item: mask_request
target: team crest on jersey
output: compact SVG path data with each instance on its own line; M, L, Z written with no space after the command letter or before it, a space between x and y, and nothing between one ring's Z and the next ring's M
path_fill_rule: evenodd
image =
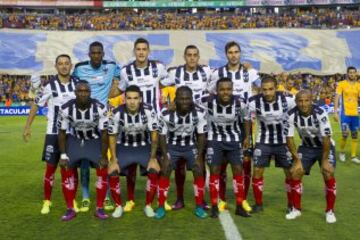
M54 153L54 147L51 145L47 145L46 148L46 152L49 153Z

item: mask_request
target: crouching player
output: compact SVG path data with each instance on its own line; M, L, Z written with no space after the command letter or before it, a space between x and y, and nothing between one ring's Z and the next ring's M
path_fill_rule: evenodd
M71 221L76 215L73 204L76 194L75 179L74 181L76 168L80 166L82 160L90 161L96 169L97 180L96 184L97 204L97 209L94 215L100 219L104 219L108 218L104 211L103 206L107 188L107 157L108 139L107 130L108 120L106 107L95 99L90 98L90 87L88 83L82 80L76 85L75 94L76 98L67 102L61 106L60 115L58 120L59 138L60 161L62 182L64 186L63 191L68 210L62 218L63 221ZM66 135L66 129L70 129L70 134Z
M157 115L150 105L143 104L140 87L131 84L125 91L125 104L114 109L109 121L109 143L111 154L111 162L109 166L109 178L111 194L116 205L115 210L112 215L115 219L121 217L123 212L120 190L119 174L124 175L129 174L128 170L130 166L139 165L141 169L142 175L147 175L146 194L146 199L144 212L147 217L154 217L155 213L151 206L157 189L157 178L160 168L156 158L158 142L158 135L157 130L158 126ZM116 143L119 138L119 144Z
M234 214L249 218L251 209L245 198L243 173L243 156L240 139L241 139L241 128L240 124L244 122L242 119L245 107L241 102L240 98L233 96L233 83L230 78L220 78L216 84L216 90L217 94L207 100L204 105L208 114L209 124L208 141L206 157L210 168L210 195L212 207L211 210L211 217L218 218L218 211L219 181L221 169L224 159L230 163L232 168L234 193L236 198L236 210Z
M286 215L286 219L290 220L301 216L301 205L302 185L301 180L304 174L309 175L312 165L318 160L325 183L326 203L327 201L326 212L326 223L333 223L337 221L334 213L334 207L336 195L336 181L334 175L334 171L336 163L335 154L335 147L334 142L331 138L332 133L330 124L327 113L321 108L312 104L312 93L308 90L301 90L296 96L296 107L290 110L287 118L285 131L288 148L292 155L295 162L291 170L293 178L291 185L293 198L293 210ZM296 128L303 142L297 150L294 142L294 129Z
M159 124L159 143L162 154L162 159L160 163L161 167L161 172L159 180L159 206L154 217L159 220L165 216L165 212L164 205L166 200L169 187L169 180L172 170L176 168L178 162L181 158L186 160L187 169L192 170L194 178L194 189L196 206L195 211L195 215L200 218L206 218L207 214L202 207L205 189L204 188L205 183L203 169L203 156L205 148L205 134L207 130L207 122L205 112L200 108L194 105L192 91L188 86L182 86L176 89L175 106L175 110L163 109L160 115Z

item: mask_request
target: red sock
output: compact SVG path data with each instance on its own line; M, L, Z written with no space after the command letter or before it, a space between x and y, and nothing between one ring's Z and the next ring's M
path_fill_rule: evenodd
M99 208L103 208L104 201L106 196L108 182L107 181L107 168L96 168L97 181L96 184L96 192L97 206L98 210Z
M212 206L217 205L219 192L219 183L220 175L218 174L210 174L210 181L209 186L210 194L211 204L214 205Z
M167 198L167 194L169 189L170 182L168 177L160 176L159 180L158 191L158 201L159 207L163 207L165 202Z
M44 200L50 200L55 177L55 172L57 167L55 164L55 166L48 163L47 163L44 177L43 181L44 189Z
M74 175L74 171L71 169L69 169L61 168L62 188L63 193L67 206L67 208L72 209L74 208L73 201L75 197L76 192L75 191Z
M226 201L226 189L227 171L227 163L225 163L221 165L221 175L219 181L219 197L222 201Z
M243 164L244 181L244 188L245 200L247 197L251 181L251 162L250 160L248 161L244 161Z
M177 199L179 200L183 200L184 198L184 187L186 175L185 166L185 161L183 161L181 160L178 164L177 168L175 170L175 181L176 185Z
M242 175L237 175L233 176L233 189L236 199L236 203L237 205L241 205L241 204L245 198L244 187L244 179Z
M336 198L336 179L334 178L328 179L330 180L325 181L326 189L325 188L326 196L326 201L327 203L326 212L330 210L334 211L334 207Z
M110 176L109 178L109 182L110 190L112 198L117 206L121 206L122 204L121 196L120 183L120 178L117 176Z
M301 210L301 197L303 190L302 184L301 180L290 180L291 187L292 193L292 203L293 207L299 210Z
M127 200L130 201L130 200L134 201L135 184L136 180L136 176L137 172L136 173L137 167L137 165L135 164L128 167L128 174L126 178L127 182Z
M293 196L292 191L292 185L291 187L292 179L290 178L286 178L285 181L285 190L287 194L287 198L288 202L287 204L288 208L292 208L293 207L293 203L292 196Z
M263 177L257 178L253 177L252 180L253 193L254 195L255 201L257 205L261 205L263 204L262 200L263 188L264 186Z
M148 205L152 203L155 196L158 185L158 174L156 173L148 173L147 177L146 192L146 203L144 204Z
M205 181L204 177L195 177L194 180L193 185L194 189L195 201L198 206L202 205L204 200L205 186Z

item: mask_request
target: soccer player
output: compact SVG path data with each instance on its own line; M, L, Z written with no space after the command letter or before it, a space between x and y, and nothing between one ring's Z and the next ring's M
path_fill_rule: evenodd
M23 133L24 141L29 141L31 134L31 126L36 116L39 107L43 107L47 105L48 109L47 118L47 127L43 151L42 160L46 162L46 167L43 184L44 186L44 199L41 214L47 214L50 212L51 202L51 195L54 182L55 174L60 155L58 144L58 135L57 120L60 108L62 104L75 97L74 91L75 89L75 85L78 80L70 75L72 67L70 55L62 54L55 59L55 67L57 71L57 75L48 82L38 91L34 102L32 103L31 108Z
M231 41L225 45L225 50L226 56L228 61L226 65L221 67L217 69L212 73L209 86L209 90L214 93L216 89L216 82L221 78L226 77L230 78L233 82L233 95L241 97L245 101L246 105L249 98L256 91L260 84L260 81L258 73L255 69L249 67L248 64L243 64L240 62L241 50L240 46L237 42ZM243 166L244 175L245 193L245 197L247 195L251 180L251 150L250 148L244 153ZM222 166L220 182L220 189L219 194L220 198L219 205L219 211L223 211L226 207L226 198L225 194L226 184L226 174L227 162Z
M207 162L210 167L210 183L209 183L211 203L211 217L218 218L218 206L219 184L221 169L224 161L230 163L233 174L233 184L236 201L236 210L234 214L249 218L251 209L246 200L244 191L243 166L243 155L241 131L242 127L239 125L244 124L243 118L245 105L239 97L233 95L233 86L234 84L230 78L220 78L216 84L216 90L217 94L210 98L205 102L204 106L207 111L209 124L208 141L206 155Z
M282 91L287 92L295 96L296 95L298 91L294 86L295 86L295 82L293 77L292 76L288 76L284 75L286 76L285 81L284 83L278 85L278 91Z
M103 104L106 105L111 91L115 88L116 90L120 77L120 68L116 63L112 61L104 60L104 48L102 43L96 41L89 44L89 53L88 53L90 60L81 62L76 64L73 74L75 76L82 80L88 81L91 89L91 97L98 100ZM82 202L80 210L83 212L88 212L90 207L89 184L89 177L90 175L89 162L85 161L82 161L81 172L82 200ZM105 205L105 210L112 210L113 207L109 198L106 198Z
M156 158L158 139L157 127L158 127L157 115L150 105L143 104L139 86L131 85L125 89L125 105L122 105L112 111L109 123L109 144L111 151L111 162L109 168L109 178L111 193L116 204L116 208L112 215L115 219L121 217L123 213L122 203L120 195L120 189L119 174L126 175L129 167L135 165L139 165L143 175L147 175L146 194L146 200L144 212L147 217L154 217L154 212L151 206L157 189L157 181L160 168ZM117 145L117 139L121 141Z
M257 135L255 148L253 154L254 168L252 182L255 204L252 208L253 212L255 213L263 210L263 203L262 196L264 184L263 176L265 167L269 167L272 156L275 156L275 166L283 168L285 175L285 183L287 191L288 204L288 208L292 208L292 196L290 188L291 178L290 169L292 165L292 160L286 145L286 138L283 132L283 124L287 111L295 106L294 97L285 93L276 91L277 87L277 80L271 77L267 76L261 80L261 93L251 97L249 100L247 113L245 117L246 121L246 133L244 143L244 148L249 147L249 140L251 132L251 120L256 117L257 123Z
M175 110L170 110L165 108L161 111L159 123L159 143L162 154L162 159L160 162L161 168L161 172L158 185L159 197L159 207L156 211L155 218L160 219L165 216L165 211L164 206L169 188L169 180L172 169L176 168L177 162L181 159L186 159L187 170L192 170L194 178L194 189L196 206L195 209L195 215L200 218L206 218L207 214L202 207L203 201L205 184L203 166L203 156L205 148L205 134L207 130L207 126L206 113L200 108L195 106L193 101L192 90L186 86L182 86L176 89L175 106Z
M67 206L67 210L61 219L64 221L71 221L76 215L74 210L73 201L76 195L76 187L74 187L74 176L77 167L81 166L81 161L89 161L96 170L97 180L96 184L97 206L95 216L100 219L104 219L108 218L103 209L107 188L107 167L108 161L107 157L108 143L107 125L108 125L107 109L105 105L90 97L91 92L89 83L81 79L76 86L75 92L76 98L69 101L61 106L60 114L58 119L59 135L58 137L60 154L60 159L59 163L61 167L62 184L64 185L64 196ZM65 134L69 128L70 134Z
M351 66L347 68L347 79L340 82L339 83L336 89L336 94L334 102L334 120L339 123L339 117L338 108L341 103L340 112L340 119L342 135L342 139L340 141L340 148L339 161L346 162L345 147L347 138L350 130L351 134L351 160L352 162L360 164L360 159L356 155L357 151L358 139L359 122L358 103L360 95L360 84L357 80L357 69Z
M334 171L336 163L335 154L335 147L334 142L331 138L332 133L331 126L328 116L325 110L316 105L312 105L312 93L308 90L301 90L296 96L296 108L289 110L284 130L288 148L295 162L291 168L292 176L291 186L293 198L293 209L286 215L286 219L290 220L301 216L302 178L304 174L309 175L312 167L315 162L319 163L325 184L326 200L327 204L326 209L326 223L333 223L337 221L334 213L334 207L336 195L336 181L334 175ZM296 127L302 141L300 147L296 149L294 138L294 133Z
M205 93L206 95L211 73L209 66L199 65L200 53L198 48L194 45L189 45L185 47L184 54L185 65L180 66L168 69L168 77L161 81L161 84L166 87L171 86L175 86L176 88L182 86L188 86L193 92L193 101L196 103L201 103L201 99ZM184 207L184 186L186 173L185 168L185 161L180 161L175 171L175 178L177 194L177 201L173 204L172 209L176 210L180 209Z
M150 105L157 113L159 110L159 98L160 94L159 87L159 82L167 76L167 72L164 65L154 60L149 60L150 48L149 42L143 38L138 38L134 43L134 50L135 60L121 69L121 80L116 91L113 91L111 97L119 95L123 93L129 85L135 85L140 88L142 95L142 99L144 103ZM135 198L134 194L135 190L136 170L136 165L130 166L128 170L127 181L128 198L124 207L124 212L130 212L135 206Z

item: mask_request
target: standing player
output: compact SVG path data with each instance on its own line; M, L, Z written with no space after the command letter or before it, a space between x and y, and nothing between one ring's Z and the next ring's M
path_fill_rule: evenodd
M236 42L232 41L225 44L225 50L226 56L228 61L226 65L221 67L217 69L211 74L211 78L209 86L209 90L214 93L216 89L216 83L219 79L224 77L229 78L233 81L233 95L241 97L247 103L250 96L252 96L260 84L258 73L255 69L250 69L240 62L241 52L240 45ZM244 175L245 193L245 197L247 195L251 180L251 149L247 150L249 151L244 152L243 167ZM219 211L223 211L226 207L226 199L225 195L226 183L226 170L227 164L223 164L221 172L222 172L220 180L220 188L219 195L220 193Z
M104 48L102 43L95 41L90 44L89 49L89 54L90 61L86 61L76 64L73 74L75 76L82 80L88 81L91 89L91 97L98 100L103 104L106 105L109 97L110 91L116 87L120 78L120 68L116 63L112 61L104 60ZM81 168L81 174L82 198L82 205L80 209L83 213L89 211L90 204L89 187L89 162L83 160ZM105 205L105 209L109 210L113 209L110 200L106 197Z
M318 106L312 104L312 93L308 90L301 90L296 96L296 108L289 110L285 129L284 128L288 148L294 160L294 164L291 170L293 179L291 184L293 199L293 210L286 215L286 219L290 220L301 216L302 178L304 174L309 175L312 165L318 160L325 183L326 200L327 204L326 211L326 223L333 223L337 221L334 213L334 207L336 195L336 181L334 175L334 169L336 164L335 153L335 147L334 142L331 138L332 133L331 129L331 125L326 111ZM303 142L297 151L294 140L294 133L296 128Z
M176 168L177 162L181 159L185 159L188 169L192 170L194 178L194 189L196 206L195 211L195 215L200 218L206 218L207 214L202 207L205 188L203 155L205 146L205 133L207 130L207 124L206 115L204 111L194 105L193 101L192 90L186 86L182 86L176 89L175 106L175 110L170 110L165 108L161 111L159 125L159 133L160 131L159 142L161 151L163 157L161 161L161 174L159 180L159 207L156 211L155 218L160 219L165 216L165 211L164 206L169 188L169 180L172 169Z
M109 177L111 193L117 206L112 216L116 218L122 217L123 209L121 205L119 174L126 174L129 166L140 165L143 175L147 175L146 194L146 202L144 212L147 217L154 217L154 212L151 206L157 189L157 176L160 169L156 157L158 143L157 122L157 115L150 105L143 104L139 86L131 85L125 90L125 103L126 104L114 109L110 118L109 131L109 144L111 151L111 163L109 167ZM118 138L120 141L119 145L116 143Z
M250 98L248 105L248 112L246 115L246 135L244 145L245 149L249 144L249 140L251 132L251 121L254 116L257 120L257 133L256 144L253 155L254 167L252 182L253 192L254 192L255 204L253 207L253 212L258 212L263 210L263 205L262 196L264 183L263 178L265 167L269 167L272 156L275 156L275 165L284 169L285 177L285 184L290 186L291 180L290 170L292 163L286 144L286 139L283 133L283 120L286 115L287 111L295 106L293 95L286 95L285 93L276 91L277 87L276 79L268 76L262 79L261 86L261 93ZM288 208L292 208L291 191L287 187Z
M55 173L60 155L58 144L58 136L57 119L61 105L73 98L75 98L74 89L75 91L75 85L78 80L75 78L70 76L72 66L70 56L65 54L62 54L56 57L55 66L57 71L57 75L43 86L39 92L38 90L34 103L32 103L31 109L23 133L23 137L26 142L31 138L31 126L36 116L38 109L47 105L48 109L47 118L47 128L43 152L42 160L46 162L46 167L44 179L44 199L41 214L46 214L50 213L52 188L54 183Z
M210 78L211 71L208 66L204 66L199 64L200 57L200 53L198 48L194 45L187 45L184 51L184 56L185 64L168 70L168 77L161 81L161 84L166 87L171 86L175 86L176 88L182 86L188 86L192 90L193 94L193 101L196 103L200 103L202 97L207 91L208 86ZM184 207L184 186L186 173L185 168L185 162L180 160L175 172L175 176L177 195L177 199L175 203L172 207L175 211Z
M100 219L104 219L108 218L103 209L107 188L107 164L108 136L107 131L108 119L106 106L94 99L90 98L91 91L89 84L85 81L81 80L76 86L75 94L76 98L62 105L59 118L59 136L60 162L62 179L62 183L65 187L64 196L68 209L61 219L64 221L69 221L77 215L74 210L73 201L76 195L76 189L74 186L74 177L77 167L81 166L81 161L89 161L96 169L97 180L96 184L97 206L95 216ZM66 135L68 129L70 130L70 134Z
M240 98L233 95L233 81L229 78L222 78L217 81L216 90L217 94L209 99L204 105L207 110L209 122L208 143L206 156L210 169L210 195L212 207L211 210L211 216L215 218L218 217L218 207L219 183L221 167L225 161L231 164L233 175L233 182L234 192L236 199L236 209L235 214L248 218L251 209L246 200L244 190L243 167L242 162L243 158L241 130L245 128L239 125L244 124L243 117L245 106L241 101Z
M156 61L149 60L150 48L149 42L143 38L138 38L134 43L134 50L135 60L121 69L121 80L116 91L114 91L111 97L122 94L129 85L135 85L140 88L142 95L143 102L153 107L156 112L159 110L159 82L167 76L167 72L164 65ZM129 166L127 180L128 200L125 205L124 210L125 212L129 212L135 207L134 197L136 173L136 166Z
M339 157L340 161L345 162L346 160L345 150L346 142L350 130L351 133L351 160L352 162L360 164L360 159L356 155L357 152L359 123L358 103L360 96L360 83L357 82L357 69L354 67L347 67L347 79L339 83L336 89L336 94L334 104L334 120L339 123L339 115L338 111L339 103L341 103L340 114L340 118L342 134L342 138L340 141L340 152Z

